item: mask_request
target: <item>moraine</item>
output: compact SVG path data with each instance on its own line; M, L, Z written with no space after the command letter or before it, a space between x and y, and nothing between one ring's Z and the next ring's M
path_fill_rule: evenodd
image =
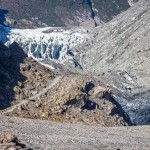
M28 56L38 61L51 61L57 64L68 64L73 67L78 66L78 64L75 59L72 50L73 48L89 39L89 36L86 30L82 28L78 29L69 29L65 30L65 28L61 28L57 27L57 28L50 27L33 29L12 29L8 27L0 26L0 30L1 34L0 39L1 42L8 46L14 43L14 42L18 43L21 48L26 52Z

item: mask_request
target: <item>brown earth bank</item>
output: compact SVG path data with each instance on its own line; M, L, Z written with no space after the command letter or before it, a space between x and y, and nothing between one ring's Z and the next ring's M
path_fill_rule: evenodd
M102 126L122 126L131 125L130 118L129 120L128 116L121 107L115 100L112 95L113 91L111 87L107 87L104 83L90 76L85 75L81 75L65 71L61 73L56 73L56 71L53 71L46 68L30 58L26 57L24 53L16 43L15 43L8 48L1 44L1 51L2 51L0 59L1 63L0 65L1 69L0 75L3 76L0 78L1 86L0 99L1 109L1 113L11 116L23 117L30 118L39 119L37 118L56 121L65 122L71 122L73 123L80 122L88 124L99 124ZM12 54L15 50L15 55Z

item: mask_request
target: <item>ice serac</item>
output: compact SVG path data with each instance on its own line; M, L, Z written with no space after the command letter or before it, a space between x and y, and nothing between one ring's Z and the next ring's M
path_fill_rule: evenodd
M74 58L74 53L70 50L77 45L83 43L87 38L87 34L85 30L81 29L76 30L76 28L74 31L70 30L65 30L61 28L54 28L46 27L48 28L28 29L12 29L8 35L7 36L8 40L5 44L8 46L15 42L19 44L20 47L24 49L28 56L40 61L52 61L58 64L68 64L73 67L75 67L78 65Z

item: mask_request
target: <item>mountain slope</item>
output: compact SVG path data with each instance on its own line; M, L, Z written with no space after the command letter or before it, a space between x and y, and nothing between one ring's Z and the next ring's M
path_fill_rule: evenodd
M149 0L142 0L133 6L128 10L117 17L102 27L97 27L93 40L78 48L81 49L79 56L79 62L84 70L95 75L99 75L99 78L106 78L115 88L120 90L122 93L127 94L126 100L121 102L125 106L128 111L131 109L131 117L136 118L134 122L145 124L150 124L149 118L150 98L149 100L150 92L149 93L150 86L149 82L150 78L150 66L149 68L150 61L149 57L150 57L150 4ZM138 118L140 115L140 119Z
M0 8L8 11L7 17L6 21L8 25L11 25L17 27L33 27L54 26L82 26L93 27L101 22L106 22L110 20L115 16L121 12L129 8L129 4L127 0L102 0L98 2L97 0L64 0L66 1L58 0L26 0L22 1L18 0L1 0L0 3Z

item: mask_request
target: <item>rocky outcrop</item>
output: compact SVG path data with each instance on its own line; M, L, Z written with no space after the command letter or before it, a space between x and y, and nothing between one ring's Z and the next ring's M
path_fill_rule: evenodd
M3 150L29 150L24 144L20 143L18 139L15 135L10 134L6 134L4 135L0 135L0 149Z
M130 7L128 1L126 0L100 0L101 1L95 0L91 0L92 5L92 9L95 15L95 19L97 20L96 16L97 17L98 17L100 22L104 22L104 23L108 22L114 18L116 16L122 12L126 10Z
M66 75L60 80L56 80L58 81L54 83L50 83L54 85L48 89L43 93L31 99L31 98L23 103L18 104L12 110L11 108L3 112L10 116L19 116L27 118L37 119L37 118L56 121L63 122L67 122L76 123L78 122L91 125L96 124L103 126L124 126L131 125L130 118L129 120L128 116L121 107L115 100L112 95L111 89L109 87L105 87L104 84L90 77L75 74Z

